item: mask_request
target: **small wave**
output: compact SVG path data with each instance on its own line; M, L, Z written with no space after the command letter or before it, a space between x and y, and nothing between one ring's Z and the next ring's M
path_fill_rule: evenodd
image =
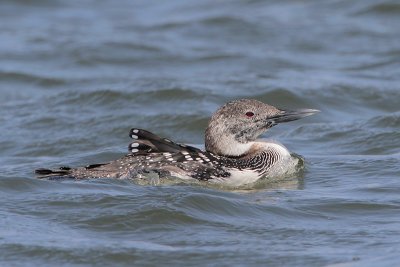
M298 108L312 107L316 104L311 103L304 97L300 95L294 90L283 88L279 88L277 89L272 89L267 92L253 96L254 98L263 102L268 103L281 108L293 109Z
M374 155L391 154L399 152L400 142L400 133L395 130L396 126L381 129L380 125L387 125L387 123L398 123L392 119L384 118L381 121L377 120L376 123L373 119L360 122L334 123L314 124L305 126L301 126L291 131L289 136L301 136L301 138L298 137L292 142L301 148L302 144L297 142L300 140L312 140L314 151L326 152L328 150L330 155L339 154Z
M154 105L158 102L169 103L172 101L177 102L185 100L189 101L195 99L204 98L205 96L196 92L194 89L174 87L170 88L160 88L156 90L149 89L145 88L137 88L130 90L118 90L104 89L89 91L70 91L65 93L61 93L58 95L53 97L57 104L58 105L75 104L110 105L121 104L121 102L125 102L129 106L135 105L137 103L141 104L148 102Z
M38 75L25 73L23 72L1 72L0 70L0 79L4 82L17 82L32 83L45 87L50 87L64 85L66 82L66 80L58 78L40 76Z
M396 113L392 113L378 116L368 119L365 123L362 124L363 128L369 128L373 127L380 128L389 128L398 129L400 126L400 112L394 112Z
M131 41L110 41L96 45L92 47L88 47L80 46L72 49L71 54L72 56L78 64L86 66L92 66L100 63L124 65L130 65L139 63L144 65L148 62L152 62L160 60L168 60L176 56L174 53L169 51L158 45L145 43L144 41L133 40Z
M389 211L395 212L400 210L399 206L395 204L384 203L380 203L361 201L352 201L348 200L344 201L338 200L332 200L326 201L330 203L322 203L321 199L318 204L313 204L308 206L307 209L311 209L323 213L327 214L328 213L335 214L335 216L346 214L350 213L351 214L361 213L367 215L368 213L373 215L379 212L385 213Z
M372 3L365 7L359 8L360 9L352 14L355 15L363 15L370 14L386 16L398 16L400 13L400 5L397 1L393 0L386 0L379 3Z

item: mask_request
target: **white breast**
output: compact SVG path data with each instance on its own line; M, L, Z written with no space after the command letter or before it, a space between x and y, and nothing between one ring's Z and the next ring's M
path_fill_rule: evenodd
M212 182L224 184L230 186L240 186L253 183L265 176L280 176L288 172L287 168L291 168L292 164L288 164L295 160L291 155L287 148L281 144L277 142L271 141L259 141L252 143L253 149L260 150L269 151L277 156L277 160L267 171L266 175L261 175L256 171L251 170L247 169L243 170L239 170L230 168L226 170L231 173L231 176L226 178L220 178L209 180Z

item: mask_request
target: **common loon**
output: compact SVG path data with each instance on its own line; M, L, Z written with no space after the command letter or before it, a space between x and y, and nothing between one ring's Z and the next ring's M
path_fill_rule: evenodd
M256 139L263 133L278 123L293 121L313 114L319 111L314 109L301 109L293 111L282 110L253 99L241 99L229 102L218 109L212 116L205 133L205 151L192 146L176 143L168 139L160 137L146 130L134 128L130 130L130 137L134 140L129 146L129 153L122 158L106 163L90 165L76 168L62 167L56 170L44 169L38 169L34 172L41 178L62 177L69 177L77 179L92 178L134 178L141 177L147 173L156 173L161 178L170 176L184 179L226 183L236 185L248 184L256 181L260 178L267 175L277 166L284 167L289 162L296 160L284 146L274 142L270 142Z

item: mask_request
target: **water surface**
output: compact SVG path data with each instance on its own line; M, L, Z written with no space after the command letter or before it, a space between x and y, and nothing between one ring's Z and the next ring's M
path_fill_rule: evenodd
M0 165L0 266L91 266L95 265L142 266L167 265L210 266L397 266L400 253L400 150L400 4L395 0L269 1L246 0L227 1L45 1L8 0L0 2ZM314 108L323 111L312 117L276 127L265 136L277 140L306 159L306 169L295 177L278 183L268 183L251 190L227 190L187 184L156 186L140 186L131 181L101 180L73 181L36 180L32 171L37 167L78 166L115 159L127 152L130 127L144 128L179 142L202 145L204 129L212 112L226 101L243 97L253 98L284 108Z

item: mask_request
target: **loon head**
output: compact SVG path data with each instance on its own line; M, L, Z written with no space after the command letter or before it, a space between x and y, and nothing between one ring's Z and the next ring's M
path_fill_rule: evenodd
M292 111L282 110L254 99L241 99L229 102L222 106L212 116L205 133L205 147L208 152L223 156L241 156L247 154L253 143L259 136L270 128L279 123L293 121L316 113L319 110L311 109L301 109Z

